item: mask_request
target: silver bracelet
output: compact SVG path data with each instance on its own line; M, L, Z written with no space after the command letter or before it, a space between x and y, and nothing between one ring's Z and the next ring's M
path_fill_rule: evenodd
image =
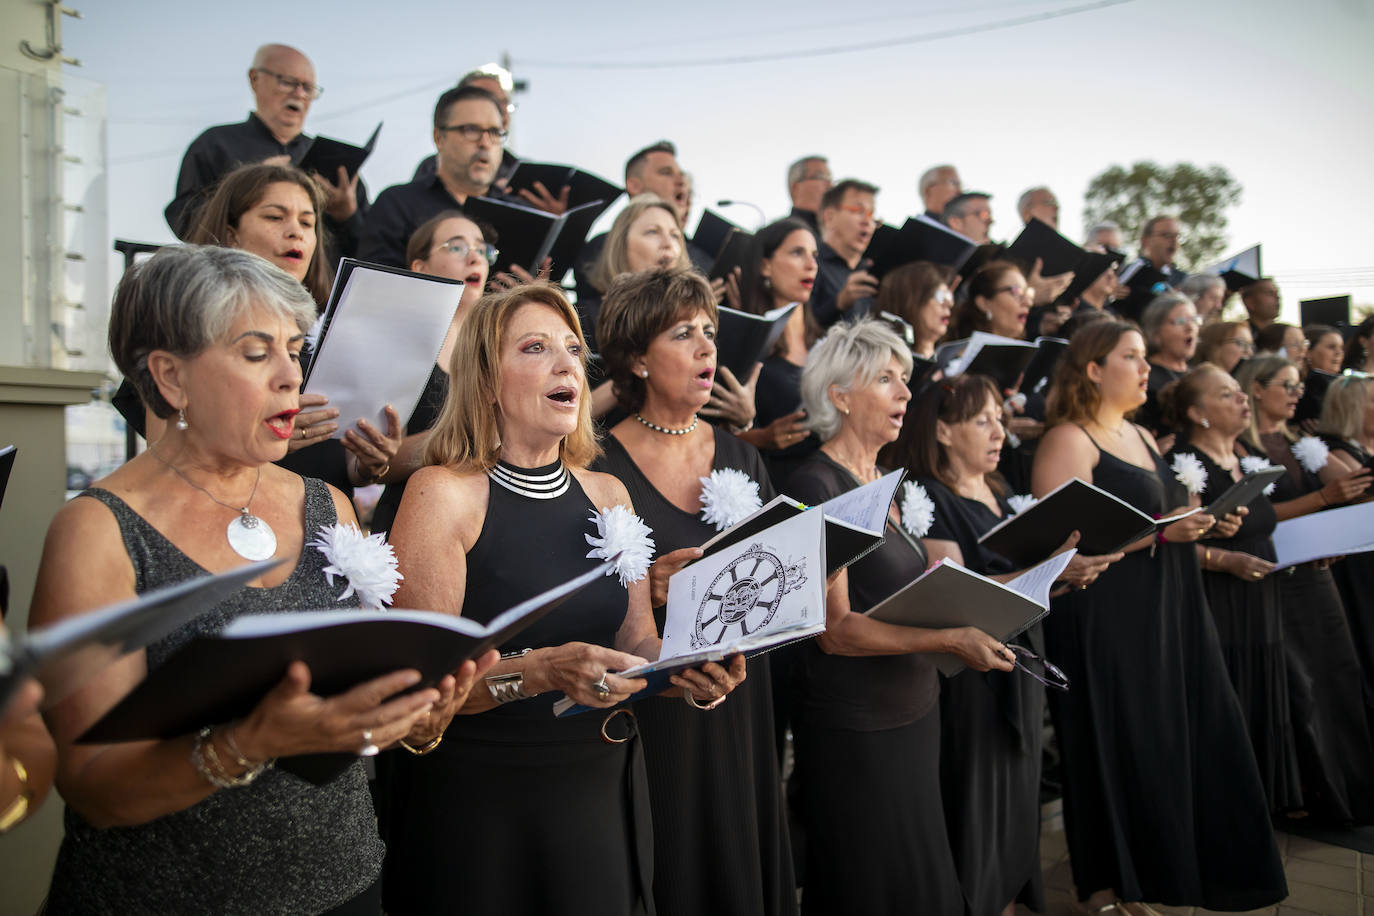
M525 691L522 671L503 674L484 677L488 691L495 702L500 705L533 697Z
M269 760L251 767L239 776L232 776L225 769L213 744L211 727L206 726L199 730L193 743L191 758L193 765L199 774L217 788L231 788L247 786L253 782L264 772L274 764L275 760Z

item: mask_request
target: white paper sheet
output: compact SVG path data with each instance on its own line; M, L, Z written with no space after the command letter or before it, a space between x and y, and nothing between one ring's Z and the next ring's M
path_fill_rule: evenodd
M905 473L900 469L888 473L877 480L835 497L822 504L821 508L828 517L840 520L866 531L880 533L885 528L889 507Z
M1365 552L1374 550L1374 501L1357 505L1328 510L1279 522L1272 535L1277 559L1276 570L1314 560Z
M1029 569L1019 576L1007 582L1006 586L1045 607L1049 605L1053 585L1068 564L1077 553L1077 549L1070 549Z
M330 406L339 410L338 429L332 438L340 438L361 419L366 419L380 430L386 431L385 405L392 404L404 425L419 400L464 290L463 284L375 269L362 263L352 269L311 369L306 392L327 395Z

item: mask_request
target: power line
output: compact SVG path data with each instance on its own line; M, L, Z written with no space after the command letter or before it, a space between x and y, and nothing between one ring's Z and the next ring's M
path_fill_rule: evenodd
M518 66L528 68L583 70L612 70L667 69L706 66L733 65L828 56L923 43L1027 25L1129 3L1133 0L1102 0L1098 2L980 24L878 40L792 51L672 60L622 61L544 61L515 59Z

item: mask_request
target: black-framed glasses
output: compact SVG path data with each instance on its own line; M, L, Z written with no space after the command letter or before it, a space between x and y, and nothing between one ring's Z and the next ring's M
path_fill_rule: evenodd
M309 99L318 99L325 89L317 84L301 80L260 67L256 68L256 70L274 78L278 86L288 93L292 93L301 88Z
M1271 383L1271 386L1280 387L1289 395L1301 395L1305 393L1305 384L1301 382L1285 382L1283 383Z
M500 144L504 142L508 135L507 131L501 127L484 127L480 125L468 123L437 128L441 133L458 132L466 141L477 143L484 135L494 143Z
M465 260L474 248L462 240L451 240L435 247L434 251L444 251L456 256L461 260ZM478 251L483 254L489 265L494 264L499 255L499 250L493 245L489 243L484 243L476 247Z
M1014 667L1028 674L1046 687L1064 691L1069 691L1069 680L1062 670L1047 660L1037 655L1029 648L1013 643L1004 644L1016 657L1013 661ZM1038 673L1026 663L1037 665L1043 669L1044 675Z

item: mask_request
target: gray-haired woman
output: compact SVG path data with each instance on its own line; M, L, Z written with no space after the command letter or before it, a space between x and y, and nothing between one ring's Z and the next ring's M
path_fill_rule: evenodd
M917 540L903 532L894 513L885 544L839 574L827 591L826 632L801 650L797 663L793 716L802 815L807 843L802 912L963 914L964 903L947 836L939 780L939 690L934 666L923 653L950 652L976 670L1012 670L1011 652L978 628L932 629L902 627L873 620L863 613L923 573L926 557ZM815 505L876 479L884 472L876 464L879 448L897 439L910 395L906 384L912 361L905 343L885 324L867 319L851 325L837 325L810 351L802 378L802 398L811 424L824 445L789 477L789 494Z
M57 784L67 803L66 832L50 890L49 912L378 912L382 853L361 761L328 785L315 787L270 767L274 758L314 752L363 752L405 739L423 744L442 732L476 676L471 662L439 687L385 700L420 680L416 671L396 671L327 699L312 693L309 668L298 661L245 718L170 739L103 745L76 744L76 739L119 698L190 639L219 630L239 614L358 604L340 600L323 575L327 559L307 542L324 527L356 523L350 503L334 488L279 468L299 405L299 352L315 305L298 281L259 257L230 249L192 246L162 251L122 279L113 304L109 338L114 360L150 410L168 422L168 432L150 448L62 508L50 526L32 608L33 625L49 624L161 586L274 556L287 561L174 633L107 668L46 712L58 749Z

